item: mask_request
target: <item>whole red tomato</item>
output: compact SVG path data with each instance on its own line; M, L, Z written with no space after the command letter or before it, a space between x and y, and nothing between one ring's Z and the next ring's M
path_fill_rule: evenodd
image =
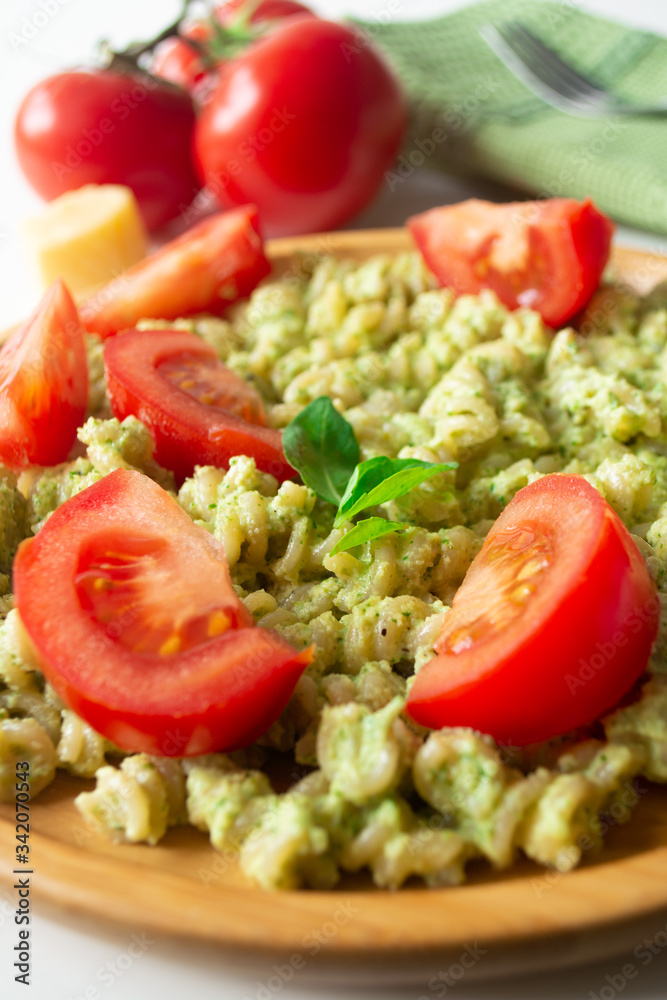
M20 164L27 179L37 192L48 200L88 183L120 183L133 189L148 228L156 228L173 218L182 206L190 203L199 186L191 164L190 147L195 114L189 96L173 88L163 87L149 77L132 76L109 70L65 72L43 80L30 91L20 106L15 123L15 145Z
M374 195L399 148L405 128L405 104L401 88L380 56L348 27L315 18L292 18L223 67L217 87L195 127L194 154L200 177L224 206L255 202L265 231L274 236L335 228L363 208Z

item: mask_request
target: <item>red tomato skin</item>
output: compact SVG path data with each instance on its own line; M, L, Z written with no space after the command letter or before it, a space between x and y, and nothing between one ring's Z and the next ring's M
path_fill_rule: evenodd
M401 88L382 59L348 27L310 17L291 18L222 69L217 89L199 117L194 135L194 159L201 179L223 204L240 204L250 201L257 204L267 234L274 236L320 231L336 227L361 210L376 193L401 144L406 122L405 102Z
M578 476L555 475L544 477L520 491L497 520L475 561L481 562L496 534L510 524L543 525L545 515L560 517L554 504L576 505L581 497L596 508L595 518L598 527L593 538L580 538L580 561L575 568L569 567L570 585L546 605L546 611L532 628L522 628L521 619L458 654L443 650L444 633L434 649L439 654L420 669L408 697L407 711L414 720L435 730L445 726L467 726L493 736L496 741L519 746L552 738L593 722L622 699L645 670L659 625L659 604L654 585L640 553L617 514L587 482Z
M172 36L159 43L154 50L151 63L151 73L156 76L184 89L191 92L198 82L203 79L206 74L206 69L198 51L184 38Z
M297 15L316 16L309 8L293 0L261 0L251 15L250 23L255 24L266 21L277 20ZM238 16L239 11L245 4L247 0L227 0L227 2L217 5L214 11L214 16L221 25L226 26L232 25Z
M234 300L247 296L270 271L270 265L264 253L256 207L248 205L231 211L219 213L197 224L180 236L164 245L97 292L81 306L81 316L86 328L104 338L115 334L120 330L132 327L142 318L151 317L169 320L199 312L220 312Z
M607 217L597 210L590 197L582 203L579 212L573 214L570 220L570 226L572 245L581 269L581 275L577 298L571 308L573 312L563 318L556 316L556 325L562 325L586 307L597 289L609 258L614 230L613 222Z
M113 472L60 506L49 520L48 528L20 545L14 565L15 593L21 619L47 678L64 701L99 732L124 749L162 756L189 756L238 748L254 741L280 714L312 655L310 650L299 653L274 633L253 625L251 617L233 592L223 549L207 531L197 527L166 492L142 474L121 469ZM91 615L82 609L74 583L84 547L98 533L116 532L115 541L122 551L123 537L142 531L176 545L183 538L187 557L199 556L194 566L184 560L183 573L211 573L212 586L236 609L238 627L174 656L133 651L107 635Z
M24 175L35 190L47 201L89 183L113 183L127 185L133 190L147 226L152 229L162 226L190 204L199 187L191 162L189 150L195 119L192 103L187 94L157 84L148 77L134 77L108 70L63 72L41 81L25 96L16 116L14 135L16 152Z
M14 331L0 349L0 462L12 468L22 468L31 464L50 465L65 461L76 438L76 432L85 417L88 399L88 372L83 329L74 303L65 285L59 279L47 292L32 316Z
M243 454L253 457L259 470L272 474L281 482L297 475L284 457L279 431L252 423L193 399L161 375L157 369L160 364L184 355L197 356L203 359L217 360L216 352L195 335L172 330L128 331L106 342L104 351L107 386L113 413L119 420L133 414L148 427L155 441L155 457L159 464L173 471L179 483L192 474L196 465L210 465L226 469L232 457Z
M538 311L546 323L555 328L561 327L584 308L597 288L609 255L614 226L611 221L597 210L590 199L580 202L573 199L555 198L537 202L495 204L474 199L458 204L433 209L408 219L407 225L427 264L443 286L453 287L458 294L475 294L483 288L492 288L507 307L513 309L523 305ZM511 238L513 230L520 233L526 224L529 242L525 273L513 270L508 274L484 266L498 239Z

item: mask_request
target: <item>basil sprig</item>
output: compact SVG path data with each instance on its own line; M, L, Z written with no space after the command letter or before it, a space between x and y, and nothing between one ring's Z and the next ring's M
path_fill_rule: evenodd
M304 408L283 432L283 447L288 461L299 473L303 481L322 499L337 506L334 527L338 527L367 509L403 496L416 487L439 474L457 468L457 463L429 463L414 459L392 459L380 456L359 463L359 449L352 426L337 411L328 397L319 397ZM369 517L358 523L337 542L330 553L335 554L389 533L405 530L408 525L378 517Z

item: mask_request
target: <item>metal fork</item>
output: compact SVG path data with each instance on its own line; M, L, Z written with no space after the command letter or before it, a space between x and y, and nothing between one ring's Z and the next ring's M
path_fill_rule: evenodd
M667 114L667 97L650 105L633 104L615 96L599 83L577 71L519 22L511 21L493 25L484 25L479 30L481 36L512 73L542 99L554 107L580 117L604 117L612 115L647 116Z

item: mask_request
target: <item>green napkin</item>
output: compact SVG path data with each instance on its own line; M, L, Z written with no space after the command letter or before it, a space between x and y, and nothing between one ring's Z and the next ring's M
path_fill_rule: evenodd
M580 119L550 108L510 73L477 33L481 25L517 18L578 69L594 76L623 98L644 102L667 96L667 39L586 14L574 6L574 0L553 3L530 0L488 0L435 20L418 22L358 22L363 39L371 39L384 49L402 79L413 106L413 131L396 168L385 176L390 189L395 190L416 166L440 167L454 173L488 177L539 196L592 196L599 208L623 223L667 234L667 117Z

